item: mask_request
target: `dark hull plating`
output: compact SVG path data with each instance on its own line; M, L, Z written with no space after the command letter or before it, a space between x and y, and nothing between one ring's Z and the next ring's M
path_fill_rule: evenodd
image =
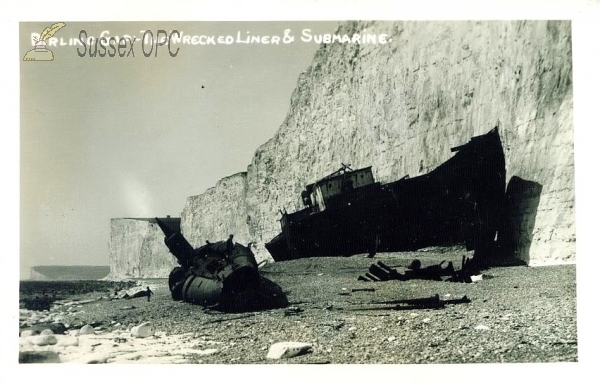
M207 245L196 250L196 255L191 264L186 267L176 267L169 275L169 285L173 300L183 300L187 302L200 304L204 306L217 306L225 307L237 305L242 297L254 292L259 288L260 280L256 262L252 253L247 247L237 244L233 248L232 254L228 255L225 250L226 242L219 242Z
M329 203L330 207L320 211L312 206L290 214L284 213L281 219L282 232L265 245L275 261L281 261L298 258L324 256L343 256L380 251L408 251L430 246L465 244L468 249L475 249L477 254L488 254L494 245L494 239L502 219L506 178L504 154L497 128L484 135L473 137L469 143L452 149L455 155L429 173L413 178L405 178L386 184L373 183L359 188L349 189L333 197L335 203Z
M169 287L173 299L194 303L226 310L244 308L260 288L261 280L255 258L250 248L230 241L221 241L208 244L194 250L182 234L169 228L156 217L156 221L165 234L165 243L180 265L172 270L169 276Z

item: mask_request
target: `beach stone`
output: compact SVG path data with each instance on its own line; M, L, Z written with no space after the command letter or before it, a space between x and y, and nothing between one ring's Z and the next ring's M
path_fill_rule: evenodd
M29 329L21 331L20 336L23 337L28 337L39 334L40 333L34 330Z
M27 338L29 342L35 345L42 346L49 345L53 345L57 343L58 342L57 338L53 335L39 335L35 336L32 336Z
M270 347L266 357L270 359L278 359L289 358L304 354L312 349L312 345L308 343L298 342L280 342L274 344Z
M479 282L483 280L483 275L479 274L481 275L473 275L471 276L471 280L474 284L474 282Z
M86 335L95 334L95 330L94 329L91 325L87 324L80 328L77 334L80 335Z
M19 339L19 349L22 350L31 350L33 346L31 344L28 339L29 338L21 337Z
M155 331L155 328L153 324L149 322L145 322L137 326L134 326L131 330L131 335L134 337L144 338L147 337L154 335Z
M20 351L19 354L19 363L61 363L58 353L51 351Z
M75 320L70 323L70 328L77 329L83 328L82 327L86 324L79 320Z
M32 312L28 310L24 309L20 309L19 312L19 319L22 320L31 318L32 314Z
M41 331L40 335L54 335L54 332L50 329L45 329Z
M61 323L39 323L37 324L32 325L30 329L34 330L40 333L44 330L46 329L50 329L55 334L64 334L66 330L65 324Z
M83 361L87 364L101 364L106 363L109 357L109 355L105 354L101 354L97 355L93 355L87 356Z
M64 347L73 346L78 346L79 344L79 340L77 337L69 336L63 336L58 339L57 347L58 346Z

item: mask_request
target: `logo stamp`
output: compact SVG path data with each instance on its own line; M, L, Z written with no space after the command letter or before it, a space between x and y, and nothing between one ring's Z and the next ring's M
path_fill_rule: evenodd
M49 27L45 28L36 42L35 48L27 52L22 61L53 61L54 57L53 52L47 48L47 40L54 36L54 34L66 25L64 22L58 22Z

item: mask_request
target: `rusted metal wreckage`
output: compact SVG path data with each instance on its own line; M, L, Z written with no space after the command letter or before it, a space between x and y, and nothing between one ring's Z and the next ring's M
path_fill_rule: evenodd
M430 297L424 298L407 299L383 301L375 301L369 302L375 306L353 308L349 308L350 311L391 310L397 311L404 310L427 309L442 309L449 304L464 304L472 302L466 295L459 299L451 299L441 300L438 293Z
M416 279L457 282L468 283L472 283L472 276L479 273L478 267L474 265L471 258L467 258L463 255L460 269L455 269L451 260L445 267L443 265L446 261L433 265L422 267L421 262L417 259L412 262L403 273L379 261L370 265L369 270L364 276L359 276L357 280L367 282L371 281L376 282L393 280L404 281Z
M165 235L164 242L180 264L170 272L168 283L173 299L226 310L239 308L240 304L247 305L258 295L261 281L256 260L249 246L244 246L238 243L233 243L232 236L226 241L207 243L195 250L181 233L171 228L159 219L154 218Z
M373 255L378 251L409 251L431 246L443 246L464 244L468 250L475 250L475 258L480 258L491 253L495 237L501 223L504 203L506 171L504 155L498 130L494 128L486 134L472 137L469 143L450 149L455 155L429 173L412 178L406 176L399 180L385 184L375 181L370 167L354 170L345 165L337 171L307 186L301 195L305 208L292 213L283 212L280 220L282 232L265 245L275 261L324 256L347 256L363 253Z

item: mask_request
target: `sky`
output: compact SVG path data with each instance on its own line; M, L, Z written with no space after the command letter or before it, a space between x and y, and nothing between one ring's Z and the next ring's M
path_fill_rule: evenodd
M223 177L246 170L256 149L271 137L284 120L299 74L309 66L319 44L300 41L300 30L310 28L313 33L333 33L338 26L336 22L172 22L69 23L56 34L57 46L47 46L56 56L52 62L20 62L20 108L21 126L20 141L21 239L20 276L27 279L31 267L39 265L107 265L110 219L128 217L180 216L188 196L200 194ZM78 44L82 29L87 37L135 36L134 56L92 57L88 48ZM142 46L143 31L176 30L190 37L190 44L177 44L180 50L175 57L171 57L166 46L146 58ZM295 41L287 44L243 44L195 45L191 43L210 41L196 36L236 36L239 31L242 40L251 35L284 37L286 28ZM21 57L33 48L31 34L40 34L51 22L20 23L19 29ZM150 53L150 44L144 44L145 53Z

